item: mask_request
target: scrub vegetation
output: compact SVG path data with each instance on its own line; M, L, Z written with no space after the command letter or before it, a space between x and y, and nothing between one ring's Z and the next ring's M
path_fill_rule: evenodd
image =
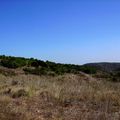
M119 70L110 72L101 70L96 67L87 65L81 65L62 64L46 61L46 62L39 60L31 58L31 59L26 58L5 56L0 56L0 120L120 120L120 93Z

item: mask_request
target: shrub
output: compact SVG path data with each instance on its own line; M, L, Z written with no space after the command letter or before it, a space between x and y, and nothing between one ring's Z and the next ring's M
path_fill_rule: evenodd
M81 66L80 71L84 72L88 74L95 74L97 72L96 68L87 66Z
M33 69L29 68L25 68L22 70L24 70L26 74L30 74L41 75L46 75L47 73L47 69L43 68L37 68Z
M16 92L12 94L12 98L17 98L27 96L29 96L29 93L23 89L21 89Z
M18 85L18 81L12 80L11 86L12 85L13 86Z
M16 68L21 67L26 65L26 63L25 59L21 58L9 57L7 57L1 60L1 65L5 67L12 68Z
M115 82L120 82L120 72L114 72L110 74L112 75L111 76L110 81Z

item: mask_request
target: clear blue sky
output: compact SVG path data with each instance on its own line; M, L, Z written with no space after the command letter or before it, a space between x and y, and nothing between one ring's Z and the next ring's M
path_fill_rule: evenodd
M66 63L70 63L81 64L89 62L101 62L105 61L112 62L112 61L116 62L120 61L120 2L116 0L0 0L0 54L28 57L33 57L38 58L44 60L49 60L57 62Z

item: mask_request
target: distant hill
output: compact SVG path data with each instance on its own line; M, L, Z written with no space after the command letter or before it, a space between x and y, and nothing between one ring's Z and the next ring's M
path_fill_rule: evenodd
M67 73L72 73L77 74L81 71L88 74L94 74L96 73L96 69L92 67L88 67L83 65L84 66L79 65L69 64L65 64L57 63L49 61L44 61L32 58L17 57L11 56L0 55L0 67L4 67L8 69L21 69L27 74L44 75L59 75Z
M108 72L112 72L120 70L120 63L113 63L104 62L100 63L89 63L84 65L86 66L95 67L100 70L102 70Z
M84 72L88 74L93 74L97 72L98 70L101 71L101 70L105 72L109 72L120 71L120 63L111 63L107 62L95 63L90 63L82 65L66 64L57 63L49 61L44 61L32 58L17 57L11 56L0 55L0 66L3 67L14 69L20 68L24 70L26 72L24 73L39 74L37 75L46 74L56 74L73 73L79 73L80 71Z

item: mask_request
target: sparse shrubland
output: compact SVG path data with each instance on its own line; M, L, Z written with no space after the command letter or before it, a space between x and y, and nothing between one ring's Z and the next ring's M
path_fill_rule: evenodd
M13 120L18 118L26 118L27 115L29 119L27 120L40 118L44 120L49 119L47 120L62 119L68 120L70 119L75 120L73 119L80 120L87 120L91 119L94 120L98 120L98 118L109 120L119 120L120 106L120 83L115 83L108 81L97 80L85 74L81 73L79 74L68 74L56 76L55 77L45 76L27 75L7 76L1 75L0 78L1 78L0 83L0 94L1 98L0 99L7 99L3 102L7 102L5 107L0 105L0 109L4 109L7 110L5 113L1 111L0 110L1 114L6 115L7 112L9 112L8 116L12 117ZM7 118L2 120L6 120L9 118L5 117L5 118ZM0 102L0 104L4 104L1 101Z
M37 60L32 58L30 59L20 58L14 58L14 62L18 67L13 67L13 63L9 64L9 62L1 63L0 72L0 120L120 120L120 84L119 80L120 75L118 71L110 73L99 70L92 67L75 65L63 64L57 64L53 62L45 61L47 62ZM1 56L0 58L1 62L4 59L12 62L11 57ZM117 82L113 78L113 77L117 78ZM23 64L20 61L24 61ZM19 60L18 59L23 59Z
M43 61L32 58L28 59L29 58L16 57L6 56L2 55L1 57L0 55L0 65L4 67L16 69L17 68L24 68L22 69L26 72L25 73L29 74L30 72L30 74L41 75L46 75L52 72L53 73L59 75L61 75L65 73L80 73L78 72L82 71L88 74L92 74L96 73L97 69L95 67L85 66L76 65L70 64L64 64L56 63L48 61L45 62Z

